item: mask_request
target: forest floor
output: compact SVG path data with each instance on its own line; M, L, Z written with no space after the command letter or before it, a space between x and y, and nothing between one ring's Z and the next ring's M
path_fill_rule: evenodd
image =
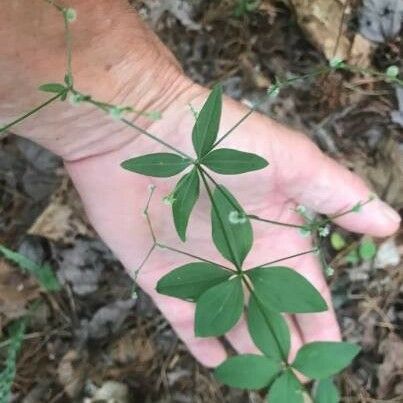
M0 141L0 243L16 250L40 264L49 263L63 285L62 291L52 293L41 290L34 279L22 273L10 263L0 259L0 358L7 353L7 325L25 313L33 300L40 300L33 312L18 359L12 401L27 403L95 402L136 403L160 402L191 403L230 403L264 402L258 394L227 389L214 380L211 371L198 365L147 296L140 291L136 299L132 298L133 282L87 223L78 198L65 174L60 160L29 141L10 135ZM267 98L266 91L275 78L305 74L328 62L332 48L345 47L344 52L356 62L381 71L395 64L403 71L403 43L400 25L377 31L377 17L354 1L317 1L319 8L331 2L336 9L327 8L322 14L308 9L298 0L285 2L263 1L244 12L237 1L183 0L145 0L132 2L139 12L176 56L189 76L206 87L221 81L227 94L249 105L259 102L261 112L304 132L328 154L363 177L381 197L403 213L403 92L370 76L337 72L298 83L285 89L275 98ZM344 402L403 402L403 230L388 239L375 239L377 253L365 260L354 252L368 239L331 228L345 239L346 246L337 251L329 242L326 253L334 273L328 277L344 339L360 343L362 351L352 366L337 378ZM341 9L343 16L341 29L333 30ZM388 14L401 11L397 6L382 12ZM373 21L363 25L362 19L365 15ZM394 3L379 0L379 7Z

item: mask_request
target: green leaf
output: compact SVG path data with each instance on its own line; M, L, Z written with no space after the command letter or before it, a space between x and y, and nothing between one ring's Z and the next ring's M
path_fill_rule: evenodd
M346 245L346 242L342 235L338 232L334 231L336 232L332 232L330 239L331 244L334 250L339 251L343 249Z
M323 379L333 375L339 372L350 364L350 363L358 353L360 349L357 345L345 342L312 342L301 347L292 365L293 367L307 376L314 379Z
M213 199L214 204L211 211L212 227L212 237L215 244L220 253L227 259L239 267L241 267L244 260L251 248L253 243L253 234L251 225L249 219L244 212L242 208L236 200L224 186L221 185L214 190Z
M4 363L4 368L0 373L0 402L5 403L9 402L11 397L11 390L15 376L16 372L16 366L17 356L22 344L26 326L26 319L22 318L9 326L9 332L10 336L9 341L9 346L6 359Z
M200 337L219 336L223 335L231 329L238 321L242 313L243 307L243 292L241 278L237 277L221 283L209 289L198 298L196 306L195 321L195 332L196 336Z
M190 263L175 269L160 279L157 284L156 290L162 294L186 300L196 301L200 296L210 288L226 280L231 276L232 273L210 263L197 262L195 263Z
M270 403L304 403L303 390L302 386L296 377L291 370L286 370L281 376L276 379L270 389L266 400Z
M200 182L198 173L196 167L183 176L178 182L174 191L172 209L175 227L179 236L182 241L186 241L186 231L192 210L199 197L200 187Z
M377 249L376 245L371 238L366 238L360 243L359 248L359 254L361 258L365 261L369 261L373 259L375 257Z
M14 263L23 270L26 271L35 277L36 279L43 288L48 291L59 291L61 288L61 286L50 266L46 265L39 265L17 252L15 252L7 248L0 244L0 253L8 260Z
M192 133L192 139L194 148L198 157L201 158L211 150L216 140L219 128L222 106L222 88L220 85L216 85L211 92L198 115Z
M253 284L255 292L259 299L268 307L278 312L297 313L319 312L327 310L326 303L318 291L301 275L294 270L286 267L263 267L253 269L246 272Z
M315 391L314 402L317 403L340 403L340 395L336 387L331 379L327 378L320 381L317 386Z
M231 387L254 390L263 388L269 385L275 376L279 373L281 368L279 362L271 360L266 357L252 354L245 354L228 358L227 360L215 369L215 377L223 383Z
M239 151L238 150L222 148L223 149L214 150L209 153L202 159L201 163L213 171L222 174L238 174L263 169L269 164L265 159L255 154Z
M124 161L121 165L124 169L144 175L156 177L168 177L173 176L181 172L192 163L190 160L186 159L179 155L171 153L154 153L134 158Z
M41 91L45 92L56 93L56 94L63 93L67 91L67 89L63 84L55 83L47 83L42 85L37 88Z
M290 348L290 336L287 324L285 320L280 313L273 311L265 306L252 295L250 298L247 313L247 322L250 335L256 346L268 357L280 360L288 356Z

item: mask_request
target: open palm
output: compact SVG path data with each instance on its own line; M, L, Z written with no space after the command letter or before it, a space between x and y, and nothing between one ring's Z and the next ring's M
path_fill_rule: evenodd
M125 146L65 164L82 198L91 222L102 237L132 274L140 265L153 243L149 227L143 213L148 196L148 185L153 184L157 186L149 210L154 231L159 242L177 249L221 263L225 262L211 242L210 204L204 190L191 216L186 243L182 243L175 232L170 208L162 201L173 189L178 178L154 179L124 171L120 166L121 162L132 157L154 152L169 151L144 136L133 138L129 134ZM225 176L211 173L215 180L229 188L247 212L267 219L300 225L302 219L294 212L297 205L302 204L320 213L335 214L350 208L359 201L365 201L371 193L363 181L324 155L304 136L255 113L244 122L223 142L221 146L259 154L271 164L263 170L235 176ZM194 333L194 304L157 294L155 290L156 283L162 276L178 266L196 260L166 249L155 249L138 275L138 283L149 294L197 359L207 366L215 366L224 360L226 354L220 342L213 338L195 338ZM292 337L291 356L303 343L315 340L338 340L341 335L331 306L330 295L317 258L312 253L280 263L293 268L306 277L322 294L330 307L326 313L301 314L288 318ZM312 249L310 237L302 237L298 229L254 221L254 245L244 264L245 269ZM182 99L171 104L163 114L163 119L152 124L147 130L187 154L193 155L191 137L194 120L188 102L196 109L200 108L209 92L195 85L186 102ZM376 200L364 207L361 212L347 215L339 219L337 223L350 230L380 236L388 235L396 229L398 222L381 201ZM225 133L246 113L245 108L231 100L225 99L219 133ZM226 337L240 353L256 351L248 335L245 323L242 319Z

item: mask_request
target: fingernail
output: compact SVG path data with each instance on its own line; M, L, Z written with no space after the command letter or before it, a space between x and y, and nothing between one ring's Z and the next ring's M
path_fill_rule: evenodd
M385 216L388 221L391 221L395 223L399 223L401 220L401 218L397 211L396 211L392 208L386 203L382 201L379 201L380 212Z

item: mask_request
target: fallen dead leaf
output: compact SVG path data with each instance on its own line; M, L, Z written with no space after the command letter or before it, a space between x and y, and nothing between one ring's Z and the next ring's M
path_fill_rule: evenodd
M352 41L346 33L345 15L349 14L351 10L348 4L346 6L346 0L289 0L297 17L298 23L303 31L307 34L308 38L317 48L322 50L328 60L337 57L354 64L358 64L363 67L367 67L370 62L370 56L371 46L370 42L360 35L355 35Z
M85 363L86 361L86 356L85 351L69 350L63 357L60 362L57 369L58 378L60 383L63 387L67 395L71 397L76 397L82 390L84 386L86 376L87 368Z
M39 297L40 290L38 285L32 277L25 276L2 258L0 261L0 334L2 326L5 326L9 321L22 316L27 312L27 308L29 303Z
M382 341L380 347L380 351L384 358L382 363L378 369L378 376L379 382L378 391L379 397L386 397L390 391L394 384L398 384L403 381L403 341L395 334L391 333L388 338Z
M91 237L95 237L95 234L87 220L79 197L70 180L65 176L62 181L61 185L52 196L50 203L40 216L36 220L29 230L29 234L41 236L56 242L67 243L71 243L78 235Z

